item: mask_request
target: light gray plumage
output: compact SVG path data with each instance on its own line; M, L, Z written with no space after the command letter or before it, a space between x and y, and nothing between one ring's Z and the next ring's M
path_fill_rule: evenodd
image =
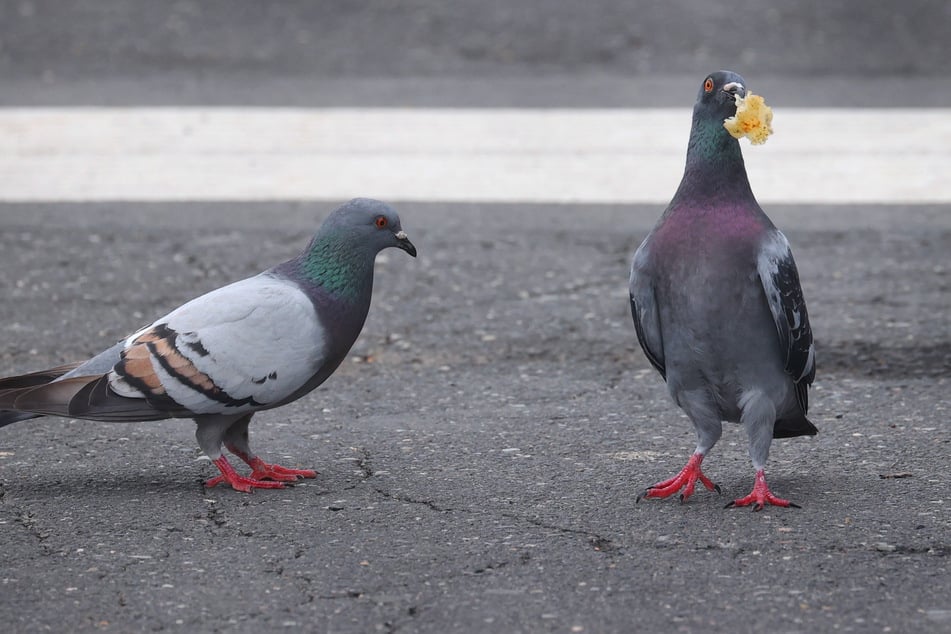
M282 482L317 475L313 470L288 469L264 462L250 450L247 427L254 412L287 404L322 384L342 362L362 329L370 304L375 256L386 247L399 247L415 257L417 251L402 230L399 216L389 205L372 199L355 199L331 212L302 254L256 276L230 284L190 301L86 362L0 380L0 426L45 415L118 422L190 417L197 421L197 442L222 473L206 483L209 487L224 481L239 490L282 487ZM250 478L239 476L222 454L222 444L254 469Z
M815 375L815 357L811 331L796 266L787 241L757 204L748 181L739 144L724 128L723 120L736 114L735 95L745 96L745 81L738 74L722 70L706 78L695 105L684 176L672 202L633 256L630 283L631 307L639 342L649 360L665 379L673 400L692 420L699 439L695 453L680 473L647 489L642 497L666 497L682 490L681 501L691 496L697 479L710 489L719 489L700 471L700 463L721 436L722 420L743 423L749 436L749 452L757 475L751 495L735 500L731 505L751 505L757 511L767 503L787 507L789 503L769 493L764 472L772 438L816 434L816 428L805 418L808 406L807 390Z

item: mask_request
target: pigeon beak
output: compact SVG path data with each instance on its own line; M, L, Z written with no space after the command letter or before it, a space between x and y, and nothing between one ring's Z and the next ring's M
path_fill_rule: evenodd
M745 97L746 93L746 90L742 83L736 82L729 82L722 87L722 91L732 95L738 95L741 97Z
M395 236L398 242L397 246L408 253L413 257L417 257L417 251L415 247L409 239L405 231L401 230L395 234Z

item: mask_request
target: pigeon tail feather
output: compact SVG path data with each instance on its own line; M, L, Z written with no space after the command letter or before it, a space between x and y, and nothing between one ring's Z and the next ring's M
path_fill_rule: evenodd
M48 369L10 377L0 378L0 394L7 390L27 388L46 384L66 374L81 365L82 362L77 362Z
M773 438L787 438L808 435L814 435L818 434L818 430L813 423L803 415L798 418L789 418L777 420L774 425L773 434Z
M0 428L14 423L41 417L43 414L13 410L13 403L18 395L31 388L47 384L59 378L79 366L82 362L77 362L35 372L15 376L0 378Z
M0 415L0 423L7 424L23 420L25 415L44 415L80 418L90 420L124 422L166 419L172 414L153 409L144 399L133 399L119 396L109 390L107 375L90 375L66 378L31 387L0 391L0 410L11 410L4 415Z
M39 418L43 416L39 414L15 411L0 411L0 427L2 427L18 422L35 418Z

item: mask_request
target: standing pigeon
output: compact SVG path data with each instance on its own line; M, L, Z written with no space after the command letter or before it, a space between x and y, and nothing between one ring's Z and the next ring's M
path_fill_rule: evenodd
M113 422L142 421L187 417L196 420L198 445L222 473L204 483L208 488L225 481L238 491L250 492L254 488L283 488L283 483L317 476L314 470L291 469L264 462L249 447L248 425L255 412L291 403L324 382L342 362L361 331L369 310L375 257L384 248L397 247L416 257L416 250L401 227L399 215L384 202L357 198L332 211L302 254L256 276L224 286L188 302L86 362L0 380L0 426L45 415ZM252 468L250 477L239 476L222 452L222 445Z
M750 188L739 144L724 127L724 120L736 113L735 98L746 96L745 80L735 72L719 71L705 78L695 105L683 179L668 208L634 254L630 282L631 306L638 340L650 363L660 372L673 399L692 421L699 439L695 452L678 475L649 487L641 497L665 498L683 489L681 502L691 497L697 480L712 491L720 489L700 471L703 459L721 436L723 420L744 424L749 438L749 452L756 473L752 494L733 501L727 506L796 506L771 494L765 479L764 469L772 439L817 434L817 428L806 418L808 388L816 375L812 335L796 266L786 237L775 227L757 203Z

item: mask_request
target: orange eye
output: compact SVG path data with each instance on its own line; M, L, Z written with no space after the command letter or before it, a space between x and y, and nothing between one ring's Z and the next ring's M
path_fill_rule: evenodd
M382 229L388 226L388 219L384 216L378 216L375 220L375 224L378 228Z
M704 91L708 93L712 91L714 87L714 83L712 79L713 78L707 78L704 83Z

